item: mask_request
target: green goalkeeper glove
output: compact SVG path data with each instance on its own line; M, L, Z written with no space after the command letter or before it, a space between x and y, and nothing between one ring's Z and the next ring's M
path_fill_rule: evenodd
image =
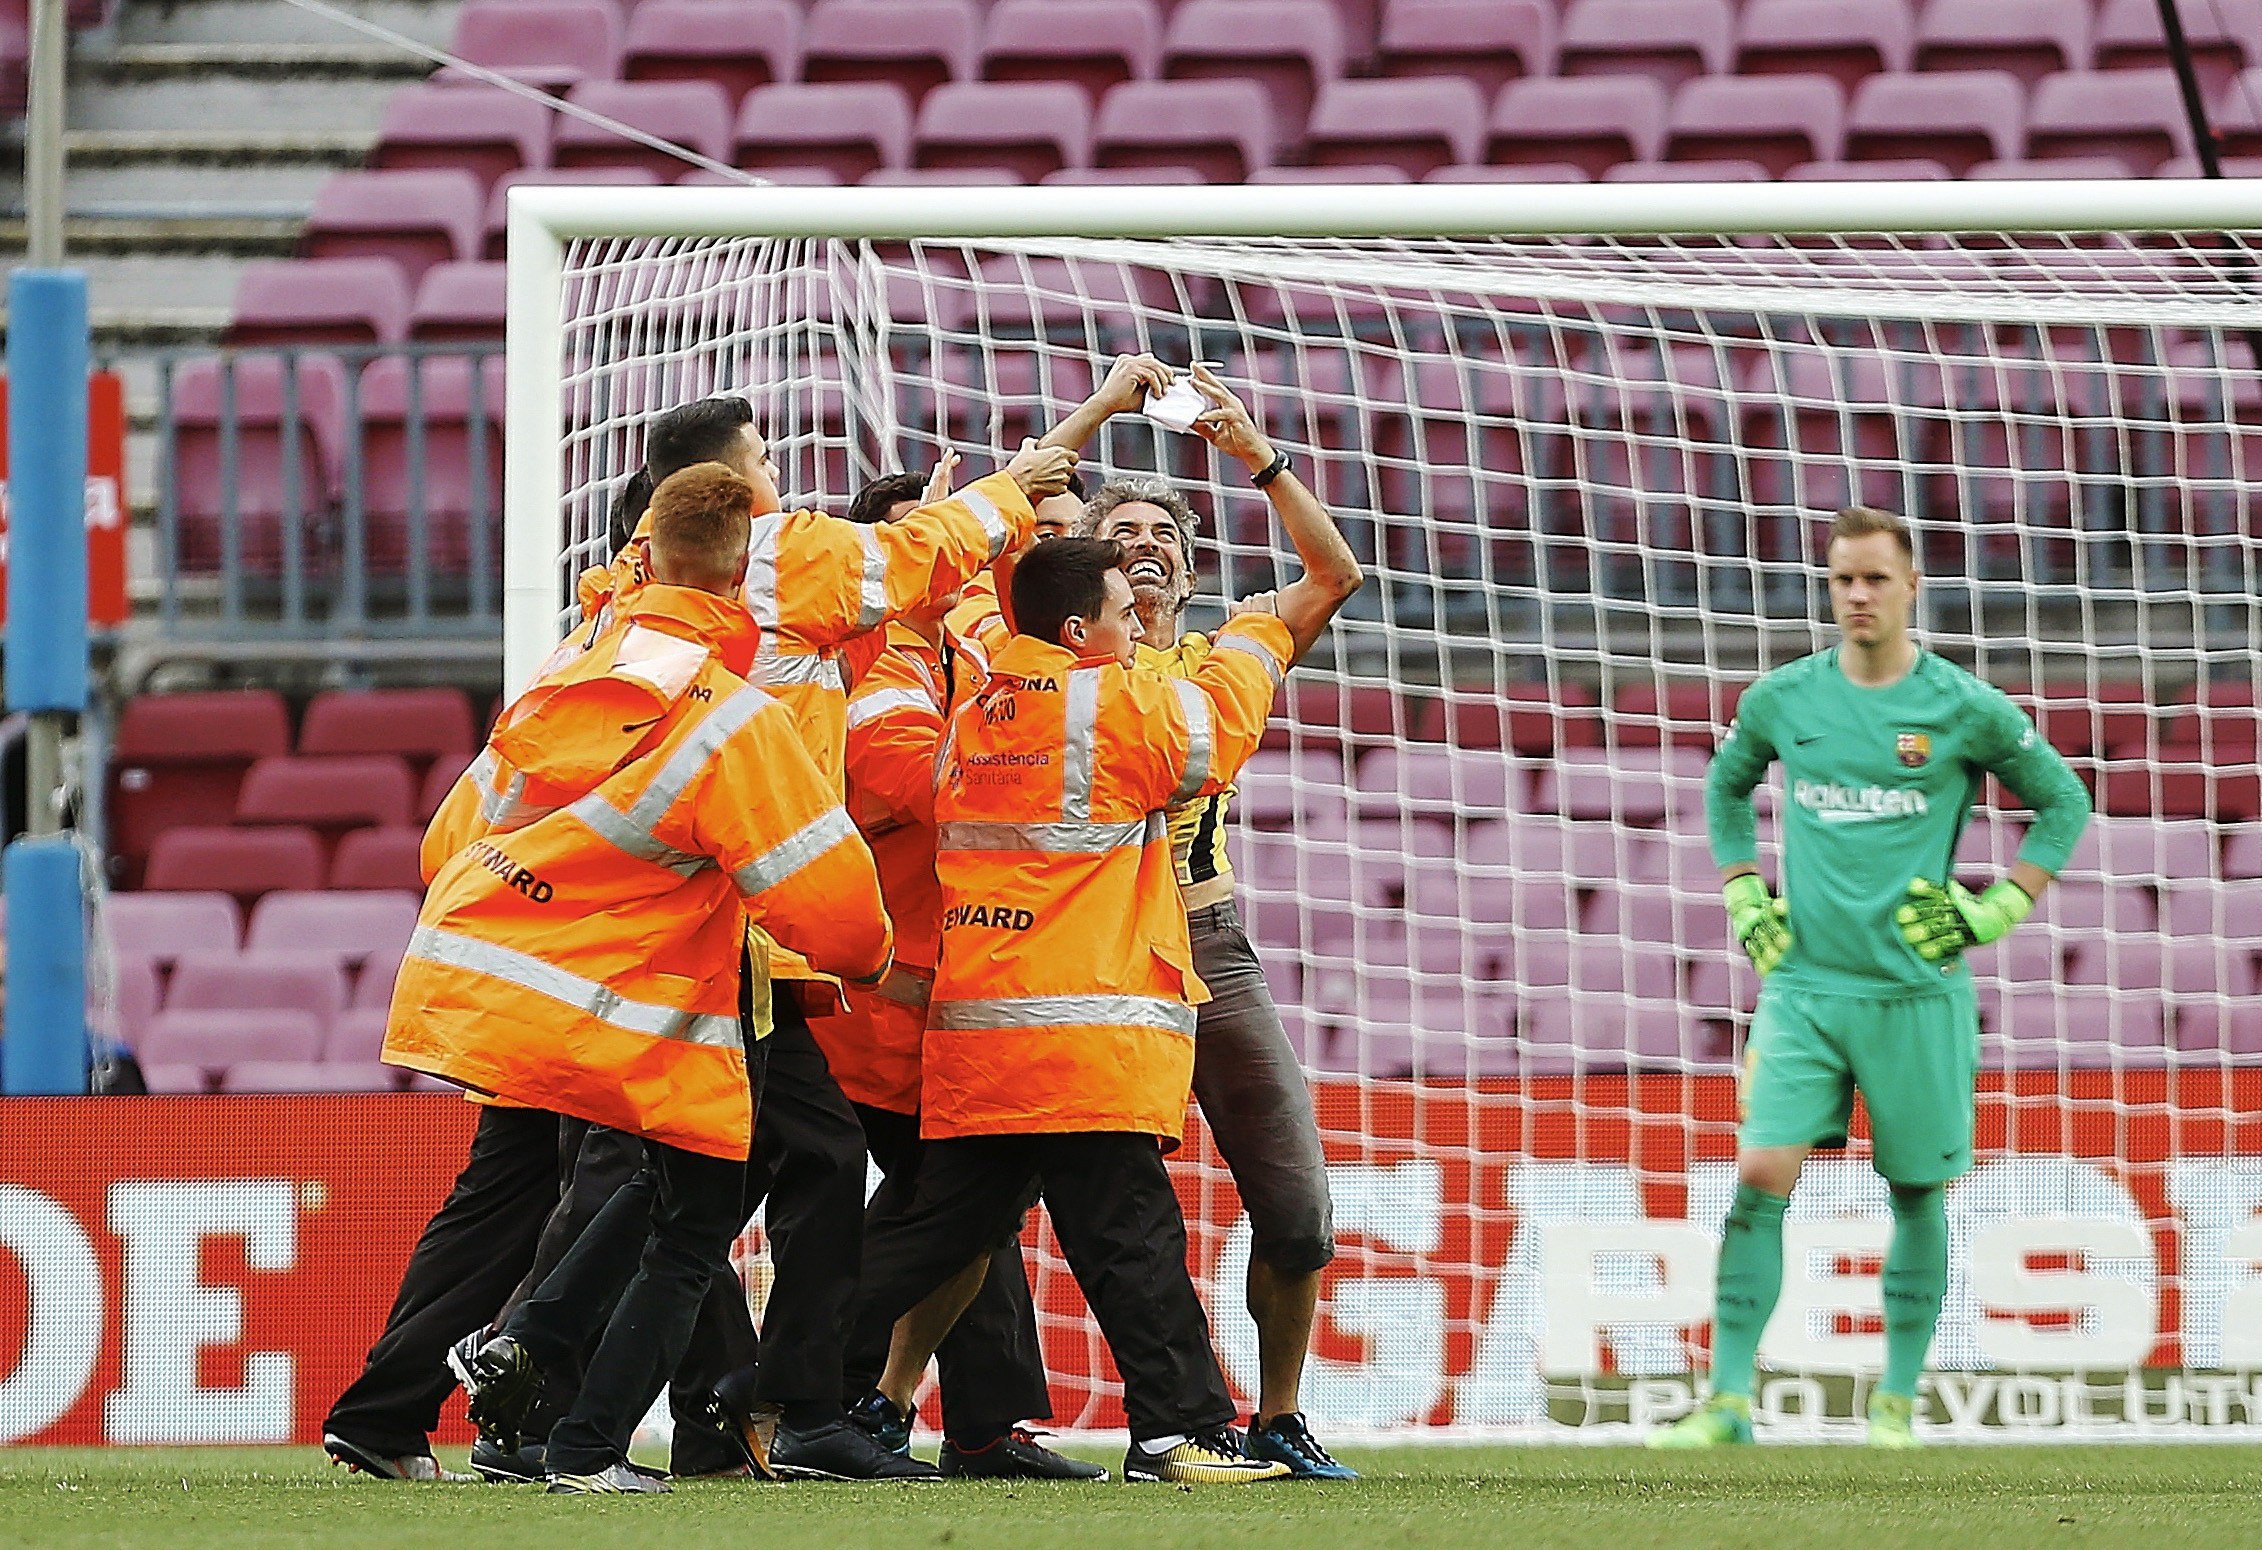
M1764 977L1778 967L1794 943L1787 922L1787 901L1773 898L1760 876L1746 873L1729 880L1723 885L1723 895L1729 910L1731 930L1759 973Z
M1973 947L1994 942L2010 932L2031 913L2036 900L2013 882L1999 881L1977 896L1952 879L1943 886L1919 877L1908 885L1909 902L1899 908L1896 916L1905 939L1928 961L1937 962Z

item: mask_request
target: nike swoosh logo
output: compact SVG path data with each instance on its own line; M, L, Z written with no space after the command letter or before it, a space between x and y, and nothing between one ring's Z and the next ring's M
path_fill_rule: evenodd
M1822 740L1827 734L1816 734L1810 736L1795 738L1794 742L1795 746L1803 747Z

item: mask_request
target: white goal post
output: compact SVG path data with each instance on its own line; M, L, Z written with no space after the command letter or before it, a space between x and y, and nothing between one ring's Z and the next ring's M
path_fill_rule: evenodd
M1120 349L1215 360L1344 525L1373 579L1291 682L1240 800L1239 902L1319 1101L1340 1237L1306 1401L1335 1428L1401 1435L1613 1433L1677 1414L1702 1367L1712 1248L1732 1180L1735 1057L1756 986L1729 946L1702 830L1701 768L1744 683L1827 640L1812 538L1836 507L1860 501L1906 511L1919 534L1925 642L2013 692L2094 787L2102 817L2033 923L1975 960L1984 1018L1979 1167L1950 1193L1956 1264L1926 1400L1932 1423L1967 1436L2224 1434L2262 1417L2262 753L2262 184L2169 181L1650 185L516 188L510 192L504 568L506 684L515 689L553 644L574 568L603 549L606 502L640 455L644 419L707 392L752 396L791 502L839 512L862 480L957 451L975 475L1070 410ZM1793 1207L1786 1295L1762 1349L1761 1416L1781 1431L1851 1427L1879 1356L1877 1263L1886 1202L1861 1141L1814 1164ZM1198 445L1118 420L1087 450L1087 470L1167 475L1206 521L1197 625L1293 563L1260 498ZM1250 1234L1216 1151L1197 1133L1174 1165L1227 1370L1250 1385L1254 1338L1239 1304ZM1048 1236L1037 1279L1062 1425L1120 1425L1113 1390ZM2016 794L1988 792L1958 854L1972 878L2009 864ZM1776 808L1796 794L1761 790L1764 865Z

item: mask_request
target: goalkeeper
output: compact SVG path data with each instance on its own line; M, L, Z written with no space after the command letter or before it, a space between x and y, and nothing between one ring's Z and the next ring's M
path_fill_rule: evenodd
M1855 506L1836 515L1826 550L1831 607L1842 643L1767 674L1748 691L1707 775L1707 820L1735 935L1765 980L1745 1053L1737 1184L1718 1263L1711 1397L1696 1412L1648 1439L1653 1447L1689 1448L1748 1442L1756 1350L1781 1288L1787 1200L1812 1149L1844 1144L1856 1089L1870 1113L1876 1171L1888 1182L1894 1229L1883 1267L1886 1367L1867 1409L1872 1446L1911 1448L1913 1400L1946 1290L1948 1243L1943 1190L1971 1166L1979 1021L1965 953L2015 929L2070 854L2091 812L2083 785L2004 694L1916 644L1908 631L1919 584L1910 529L1899 515ZM2010 875L1975 895L1951 879L1956 844L1986 773L1994 773L2031 805L2034 817ZM1757 871L1752 788L1780 760L1786 786L1783 895L1774 897Z

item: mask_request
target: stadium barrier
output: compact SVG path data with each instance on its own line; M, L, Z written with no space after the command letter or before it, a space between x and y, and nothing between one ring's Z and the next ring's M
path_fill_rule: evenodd
M475 1111L449 1094L0 1101L0 1441L117 1445L307 1443L381 1327L402 1263L460 1163ZM1408 1437L1539 1432L1668 1417L1687 1405L1709 1306L1713 1233L1732 1183L1733 1089L1725 1076L1585 1078L1617 1087L1597 1113L1574 1112L1570 1077L1459 1085L1323 1082L1318 1090L1342 1245L1327 1280L1306 1398L1331 1429ZM2262 1227L2262 1069L2021 1072L1982 1083L1979 1168L1950 1192L1957 1254L1928 1397L1934 1419L2001 1436L2220 1435L2262 1423ZM1761 1416L1793 1429L1859 1415L1851 1371L1876 1369L1885 1199L1858 1139L1847 1157L1817 1160L1793 1210L1791 1267L1759 1394ZM1190 1251L1229 1373L1245 1393L1254 1380L1254 1334L1238 1304L1250 1239L1226 1175L1198 1127L1174 1165L1190 1227ZM1082 1432L1123 1425L1112 1368L1039 1217L1037 1293L1059 1425ZM751 1294L767 1286L756 1232L746 1244ZM455 1403L442 1440L467 1436Z

